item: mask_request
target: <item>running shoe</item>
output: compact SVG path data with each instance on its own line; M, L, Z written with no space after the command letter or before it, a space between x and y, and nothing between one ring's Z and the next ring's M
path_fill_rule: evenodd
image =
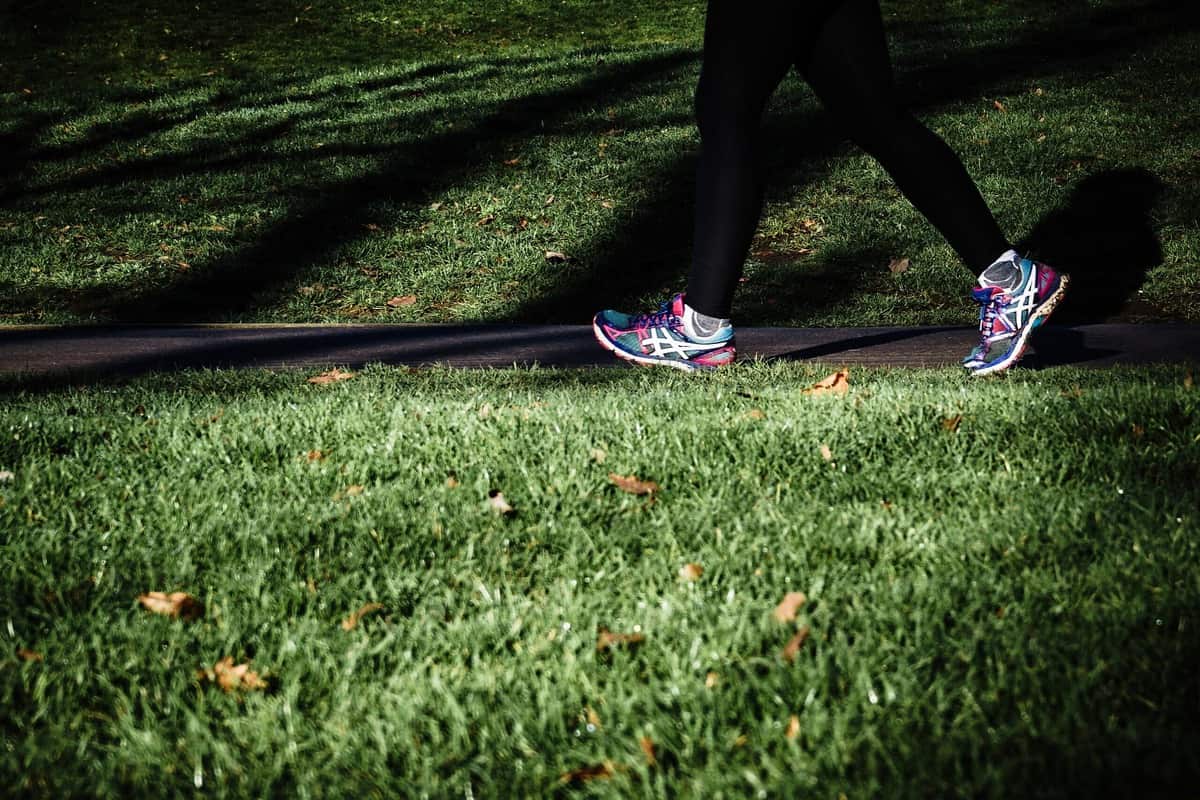
M1022 357L1031 334L1044 323L1063 297L1069 282L1068 276L1058 274L1047 265L1016 256L1011 262L999 262L988 269L980 278L980 284L973 289L972 297L980 306L980 342L963 361L963 366L976 376L1000 372L1010 367Z
M734 333L731 326L724 325L711 337L689 337L685 332L684 318L686 311L683 294L677 294L652 313L631 315L607 309L596 314L593 321L593 332L601 346L623 359L643 365L663 365L687 371L712 369L732 363L735 357Z

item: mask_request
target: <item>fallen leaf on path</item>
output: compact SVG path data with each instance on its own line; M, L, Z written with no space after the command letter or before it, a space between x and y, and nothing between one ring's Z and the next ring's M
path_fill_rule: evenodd
M44 659L42 654L33 650L21 647L17 651L17 656L22 660L28 662L42 662Z
M367 615L378 611L384 608L382 604L375 602L371 602L363 605L341 622L342 629L346 631L350 631L356 628L360 620Z
M224 692L231 692L239 689L246 690L256 690L265 688L268 684L259 674L249 669L250 662L234 666L232 657L227 656L213 665L212 669L201 669L196 675L201 679L216 683Z
M493 489L488 493L488 504L491 509L503 515L509 515L515 513L515 509L507 502L501 491Z
M905 272L910 268L910 258L901 258L899 259L893 259L888 263L888 268L891 273L897 274Z
M355 373L348 371L344 371L338 368L334 369L308 379L308 383L323 385L345 380L351 379L355 377Z
M647 766L654 767L657 763L655 751L655 745L652 739L648 736L642 736L639 743L646 760Z
M184 592L174 592L169 594L161 592L149 592L138 596L138 600L144 608L153 613L169 616L174 619L181 619L191 621L202 617L204 613L204 603Z
M821 456L823 460L827 462L832 461L833 457L831 450L828 445L824 444L820 444L819 451Z
M794 739L799 734L800 728L800 722L797 715L791 715L785 732L785 737L789 739Z
M776 620L781 623L786 623L795 620L798 611L803 606L807 599L805 594L801 592L787 592L783 598L774 610L773 615Z
M560 776L560 784L577 784L599 779L610 779L616 771L611 761L606 761L602 763L584 766L564 773Z
M635 475L623 476L616 473L609 473L608 477L610 482L622 491L636 495L647 495L655 493L659 490L658 484L652 481L644 481L636 477Z
M692 582L699 580L703 573L703 568L700 564L694 563L685 563L679 570L678 574L681 579L685 581Z
M811 395L817 395L828 394L843 395L847 393L849 384L848 379L849 374L848 370L839 370L814 384L809 388L804 390L802 394Z
M963 418L961 414L956 414L956 415L942 419L941 425L944 430L951 432L956 432L960 426Z
M625 634L613 632L600 625L598 629L597 651L610 651L620 647L626 647L632 650L645 641L645 636L640 633Z
M781 656L785 662L792 663L807 639L810 633L810 627L805 625L797 631L785 646L781 652Z
M407 295L403 296L395 296L387 301L387 307L396 308L410 306L416 303L417 299L416 295Z

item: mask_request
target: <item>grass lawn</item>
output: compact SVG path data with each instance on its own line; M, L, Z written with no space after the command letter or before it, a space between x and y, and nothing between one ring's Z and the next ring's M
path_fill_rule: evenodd
M126 321L585 321L596 308L648 306L682 285L690 257L694 168L700 142L692 117L692 93L699 70L704 5L695 1L646 4L504 0L482 6L450 0L405 4L375 0L162 3L11 0L0 5L0 321L11 323ZM885 2L883 6L903 96L958 151L1011 236L1077 278L1062 319L1200 319L1200 110L1200 15L1191 4L1153 0ZM872 161L843 141L794 74L780 88L763 123L771 190L734 313L744 323L822 325L970 323L969 274ZM893 275L887 263L909 257L912 269ZM388 299L412 296L411 304L389 307Z
M688 376L634 370L461 372L370 367L348 381L318 387L296 372L191 372L67 389L25 391L9 380L0 409L0 578L0 782L20 795L492 796L923 797L1179 796L1197 785L1200 503L1200 398L1184 368L1022 371L999 380L967 381L956 371L855 371L845 397L802 394L822 373L799 365L748 364L718 375ZM136 599L151 590L190 592L206 609L192 621L149 614ZM265 678L267 688L226 692L196 674L229 656ZM776 622L772 611L789 590L808 595L795 621ZM618 490L609 473L656 482L658 491L641 497ZM645 639L597 651L600 628ZM802 627L811 631L790 664L780 653ZM367 603L382 604L347 631L341 623ZM495 490L516 510L505 516L488 505ZM696 581L679 576L686 563L703 567Z

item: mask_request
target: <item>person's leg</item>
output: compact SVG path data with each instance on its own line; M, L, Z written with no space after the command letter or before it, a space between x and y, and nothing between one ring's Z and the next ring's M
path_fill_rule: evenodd
M912 204L938 229L980 280L971 295L979 305L979 344L962 362L976 376L1005 370L1020 358L1031 333L1046 321L1063 296L1069 279L1047 266L1020 257L1009 244L960 160L948 146L897 103L878 0L843 0L825 22L812 46L797 49L796 67L851 138L881 163Z
M795 65L847 136L880 162L912 204L941 232L971 270L979 275L1011 247L960 160L946 144L898 104L878 0L843 0L828 17L811 47L802 47L795 57Z
M702 69L695 93L695 109L702 145L696 176L696 202L692 260L686 294L687 305L707 317L728 318L733 295L761 212L764 188L757 149L761 118L767 101L794 61L799 17L809 13L804 3L793 0L709 0L705 26Z

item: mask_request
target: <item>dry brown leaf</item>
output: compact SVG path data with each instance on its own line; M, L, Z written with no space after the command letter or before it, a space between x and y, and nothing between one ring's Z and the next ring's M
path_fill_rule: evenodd
M448 488L457 488L460 484L460 483L454 474L447 476L445 484Z
M1006 113L1007 111L1003 103L998 100L994 100L993 103L994 108L1002 113Z
M888 268L891 273L896 274L906 272L910 266L910 259L906 257L906 258L893 259L888 263Z
M213 665L212 669L203 669L199 671L198 677L216 683L224 692L231 692L238 689L249 690L256 690L266 688L267 682L255 672L249 669L250 662L234 666L232 657L227 656Z
M761 420L765 418L765 413L761 410L757 408L752 408L744 415L748 418L754 420Z
M699 580L703 573L703 568L700 564L688 562L684 564L679 570L678 574L681 579L685 581L692 582Z
M361 619L367 615L383 609L383 605L376 602L371 602L363 605L340 623L343 630L348 631L355 629Z
M785 732L785 737L789 739L794 739L799 734L800 728L800 721L798 715L791 715Z
M1188 370L1185 375L1183 382L1183 388L1190 390L1194 387L1194 380L1192 371Z
M545 261L552 263L561 263L571 260L571 257L563 252L547 250L544 255Z
M547 198L544 203L544 206L548 206L553 203L555 199L555 195L551 194Z
M776 620L781 623L786 623L795 620L798 611L803 606L807 599L805 594L801 592L787 592L783 598L774 610L773 615Z
M365 223L362 227L369 231L376 232L380 230L380 225L373 223Z
M318 449L314 449L307 452L306 457L307 461L311 462L316 461L323 461L327 455Z
M387 307L396 308L410 306L416 303L417 299L416 295L407 295L403 296L395 296L387 301Z
M720 680L719 672L711 671L706 674L705 683L705 687L709 689L715 688L719 684Z
M501 491L494 489L488 493L488 504L491 509L503 515L507 515L515 513L515 509L507 502Z
M1145 429L1142 425L1135 423L1131 423L1131 433L1133 438L1137 439L1143 437L1145 433Z
M598 629L597 651L610 651L620 647L626 647L630 649L634 649L645 641L645 636L640 633L627 634L611 632L601 625Z
M477 227L482 227L482 226L490 224L495 221L496 217L492 214L487 214L482 217L475 223Z
M962 414L957 414L943 419L942 418L941 425L944 430L951 432L956 432L959 428L963 419Z
M588 765L566 772L560 776L560 784L578 784L600 779L609 779L615 774L615 768L612 762L607 760L603 763Z
M517 166L520 162L519 156L514 158L505 160L503 163L507 166Z
M588 723L598 729L602 727L600 717L594 709L589 706L586 709L586 718Z
M831 450L827 444L820 444L819 451L821 456L823 460L827 462L832 461L833 457Z
M42 654L36 651L22 647L17 649L17 656L22 660L28 662L42 662L44 659Z
M807 395L817 395L828 394L843 395L847 393L849 384L848 378L849 374L848 370L843 369L836 372L819 381L802 392Z
M796 632L785 646L781 652L782 659L791 664L809 636L810 632L809 626L805 625Z
M609 473L608 477L610 482L622 491L636 495L649 495L658 491L659 487L657 483L650 481L644 481L636 477L635 475L623 476L616 473Z
M356 496L360 495L364 492L365 488L363 485L352 485L347 487L344 493L347 496Z
M338 368L334 369L308 379L308 382L313 384L324 385L340 381L351 379L355 377L355 373L348 371L344 371Z
M655 745L652 739L648 736L643 736L640 740L640 746L645 757L647 766L654 767L657 762L655 750Z
M174 592L169 594L161 592L149 592L138 596L138 601L150 612L164 615L174 618L191 621L202 617L204 613L204 603L184 592Z
M590 458L598 464L602 464L606 461L607 453L603 449L595 448L590 451Z

